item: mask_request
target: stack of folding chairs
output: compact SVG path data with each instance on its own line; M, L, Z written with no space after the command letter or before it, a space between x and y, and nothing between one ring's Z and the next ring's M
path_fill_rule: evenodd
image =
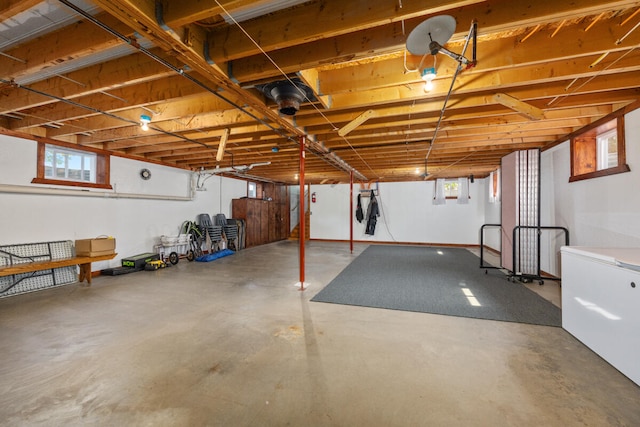
M220 250L220 243L222 240L223 227L218 225L214 225L209 214L204 213L198 215L198 225L200 229L203 236L208 236L210 253L216 251Z
M238 227L236 224L232 224L227 221L226 216L222 213L220 213L215 216L216 225L219 226L223 229L224 235L227 242L228 248L236 251L239 250L238 237Z

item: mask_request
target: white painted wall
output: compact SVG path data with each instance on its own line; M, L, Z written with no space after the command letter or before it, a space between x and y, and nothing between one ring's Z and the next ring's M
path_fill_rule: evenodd
M151 251L161 235L176 235L183 220L194 220L199 213L223 213L231 217L231 199L246 196L246 183L240 180L212 177L205 182L206 192L197 192L193 201L176 201L98 198L0 193L0 244L85 238L106 234L116 237L119 256L128 256ZM349 240L349 221L354 223L354 239L363 241L462 244L478 244L481 224L500 222L500 203L488 203L488 179L477 179L470 187L471 199L469 205L458 205L455 200L448 200L446 205L432 205L434 182L379 183L379 200L381 210L375 236L364 235L366 222L358 223L349 211L349 185L312 185L310 191L316 193L316 203L311 203L311 237L315 239ZM640 196L638 192L640 159L640 109L626 115L626 142L627 160L632 172L569 183L570 154L568 141L541 154L541 225L568 227L571 237L571 245L592 246L640 247ZM112 184L117 192L180 196L188 196L191 174L186 171L112 156ZM36 173L36 142L0 135L0 184L37 186L29 183ZM541 255L541 270L560 276L559 248L564 242L562 233L544 232ZM488 230L484 239L491 248L499 249L498 233ZM144 166L152 171L152 180L142 181L138 174ZM118 259L98 264L95 269L118 265ZM370 199L362 198L365 212ZM355 185L354 208L359 185Z
M485 194L484 198L485 202L484 219L483 224L501 224L501 203L499 200L495 202L489 202L489 178L487 178L483 180L484 184L484 190ZM501 251L501 236L500 227L486 227L484 233L484 244L489 247L497 251Z
M480 226L484 223L485 207L488 196L484 180L476 180L470 187L471 200L469 204L457 204L456 200L447 200L446 205L432 205L434 181L422 182L378 183L379 192L378 201L381 210L374 236L365 235L366 219L359 224L349 210L349 184L331 185L312 185L310 191L316 194L316 203L311 203L311 239L320 239L349 240L349 222L353 220L354 232L354 240L383 242L437 243L456 244L478 244ZM369 198L362 197L363 210L366 214ZM354 213L359 185L354 184Z
M627 162L632 172L568 183L570 171L570 150L569 141L542 153L542 191L541 204L543 225L554 225L567 227L570 232L570 245L575 246L618 247L640 247L640 194L638 190L640 182L640 110L635 110L625 116L625 134ZM559 242L551 240L543 246L541 264L542 269L553 274L560 274Z
M183 201L48 195L0 193L0 244L25 243L58 240L73 240L108 235L116 237L116 259L91 265L94 270L120 265L120 258L146 252L152 252L161 235L177 236L181 223L186 220L195 220L197 215L202 213L231 215L231 199L246 196L246 181L213 176L205 182L206 191L196 191L193 200ZM189 171L112 156L111 161L111 181L114 191L94 190L100 192L189 197L191 193L190 188L192 175ZM53 186L30 184L36 173L37 142L0 135L0 185L13 185L48 188ZM151 170L152 178L147 181L141 179L138 174L143 167Z

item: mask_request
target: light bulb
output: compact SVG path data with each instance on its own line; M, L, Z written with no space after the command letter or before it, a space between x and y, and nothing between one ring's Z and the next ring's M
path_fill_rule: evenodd
M431 91L433 89L433 85L432 81L436 76L436 72L435 68L425 68L422 72L421 77L425 82L424 91L427 92Z
M147 115L141 115L140 118L141 125L141 129L144 131L148 131L149 129L148 125L151 121L151 117Z
M427 80L425 83L424 87L424 91L427 92L431 92L429 91L433 90L433 82L431 80Z

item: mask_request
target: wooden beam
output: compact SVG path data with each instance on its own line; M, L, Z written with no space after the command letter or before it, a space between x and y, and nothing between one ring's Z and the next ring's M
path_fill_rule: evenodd
M225 28L211 31L209 42L209 51L218 53L218 61L223 62L260 53L260 49L246 37L245 32L252 36L262 50L271 51L289 47L321 38L330 38L360 30L373 28L393 22L399 22L429 13L433 14L451 9L481 2L477 0L431 0L427 8L421 0L403 0L402 7L398 7L398 0L378 0L374 2L367 0L352 0L348 2L341 0L327 0L320 2L312 2L303 7L296 8L292 10L286 9L242 23L243 30L236 27ZM268 31L269 28L281 28L287 31Z
M556 43L551 51L536 46L546 46L546 40L541 40L534 46L521 46L516 43L516 37L482 41L478 43L478 51L485 52L485 56L475 69L460 74L459 78L474 81L471 87L467 82L462 89L467 90L480 87L485 83L493 87L497 84L508 84L519 81L529 85L528 81L555 80L578 77L589 77L599 74L610 74L628 68L628 72L640 68L640 52L632 52L610 69L592 68L588 67L604 51L611 52L617 36L621 31L617 30L603 43L604 36L586 41L583 29L578 25L568 28L568 34ZM350 93L366 90L421 82L419 73L404 73L403 56L397 55L384 60L367 63L357 62L352 66L340 67L333 69L325 67L318 75L319 86L318 91L325 94ZM446 93L451 81L447 79L455 73L454 61L441 61L438 67L438 78L434 80L435 88L429 94ZM616 58L629 50L628 46L618 50L611 56ZM598 29L597 33L610 33L608 27L603 26ZM633 41L640 45L640 30ZM585 43L574 43L580 37ZM360 77L366 75L366 80Z
M504 93L497 93L493 95L493 100L498 103L516 111L521 114L533 120L540 120L544 118L544 111Z
M29 74L33 74L45 69L63 62L88 56L124 43L105 31L96 30L95 26L84 21L78 22L47 35L45 41L38 38L3 52L12 57L0 56L0 78L8 80L16 79ZM131 35L131 29L108 14L104 13L97 17L116 31ZM19 62L10 57L19 58Z
M301 135L305 133L296 127L289 119L279 116L277 112L266 107L263 100L254 95L247 92L231 81L223 71L204 56L204 49L200 49L206 37L203 32L198 33L198 36L192 45L186 45L180 42L176 41L175 34L168 32L160 26L155 17L155 3L149 0L142 1L124 0L95 0L97 5L130 25L136 30L143 32L147 38L173 52L183 61L202 76L206 80L237 95L243 100L243 104L254 108L267 118L278 124L285 132L289 132L295 135Z
M376 112L370 108L358 116L350 122L344 126L338 131L338 135L342 137L346 136L348 134L370 118L376 116Z
M407 33L424 20L425 15L406 20L404 26L394 22L328 39L306 40L301 44L269 52L269 56L277 63L280 69L287 73L324 66L328 64L360 59L383 53L396 53L403 50ZM522 2L505 7L503 3L494 1L463 7L456 11L456 18L459 23L470 22L475 18L483 16L478 30L483 34L518 30L521 25L556 22L573 13L577 16L630 7L636 2L630 0L618 1L588 0L577 5L571 0L562 0L552 5L547 1L531 3ZM543 62L551 55L556 57L584 55L592 51L603 51L616 48L615 41L626 32L612 26L610 22L599 22L595 30L584 34L584 26L577 25L558 43L562 48L556 53L557 44L552 50L548 48L547 32L541 32L534 37L535 41L520 47L509 40L480 40L482 57L478 65L488 69L514 63ZM246 54L225 65L239 82L271 78L281 73L261 52L250 55ZM467 35L466 29L461 26L452 38L452 43L459 42ZM212 51L213 60L220 64L228 61L221 51ZM639 44L640 35L632 35L635 40L626 40L622 47L627 48ZM419 62L421 58L414 58L410 55L407 60ZM524 18L516 21L516 16Z
M60 77L54 77L29 84L29 88L58 97L72 99L104 91L108 92L119 87L138 84L157 79L174 75L173 71L161 66L158 62L143 54L133 54L128 56L90 66L79 70L64 74L64 78ZM4 97L0 106L0 114L8 112L27 109L58 102L57 99L40 95L30 91L18 90L16 94L9 97ZM181 64L173 58L167 58L177 68ZM156 54L161 53L156 50L152 50Z
M216 161L218 162L222 161L224 154L224 152L230 132L230 128L226 128L228 129L225 129L220 139L216 156Z
M164 1L164 22L173 29L183 25L210 18L216 15L222 15L225 11L231 13L261 6L270 2L270 0L220 0L216 2L213 1L204 3L199 0L182 0L179 2Z
M39 4L42 0L6 0L1 3L0 12L0 22L9 20L9 19L22 12L26 11Z
M181 76L172 76L164 79L160 79L126 87L110 90L107 95L99 92L73 99L78 103L98 110L115 112L125 109L131 109L137 106L146 105L150 108L155 108L152 104L157 104L164 100L179 99L184 99L194 95L199 95L203 93L202 89L190 84ZM17 125L21 128L39 125L51 121L58 121L73 120L92 116L100 117L95 111L62 102L58 102L54 110L49 105L33 109L29 112L33 116L25 118ZM208 97L219 106L223 105L222 101ZM142 114L138 109L138 114Z
M578 96L591 93L595 103L601 103L597 99L603 91L621 90L627 88L637 88L637 83L633 83L634 75L637 82L637 71L625 73L614 74L601 79L594 79L577 94L568 93L565 89L567 81L551 81L547 82L543 80L527 85L522 83L496 86L522 100L533 99L545 99L549 100L554 97L567 97ZM439 110L442 106L441 97L434 97L430 95L425 95L422 83L389 88L373 89L363 92L338 94L332 96L332 109L365 108L375 105L377 110L384 105L389 105L403 101L414 101L431 105ZM457 108L486 105L487 101L494 102L491 96L483 96L478 90L471 90L467 93L464 89L467 79L471 80L475 77L462 75L458 77L462 89L454 90L452 100L454 104L447 108ZM490 85L485 87L489 89Z

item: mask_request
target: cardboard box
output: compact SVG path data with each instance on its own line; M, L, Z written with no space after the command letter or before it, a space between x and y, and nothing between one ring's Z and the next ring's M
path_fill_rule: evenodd
M75 243L76 256L95 256L106 255L115 253L115 238L97 238L95 239L86 239L76 240Z

